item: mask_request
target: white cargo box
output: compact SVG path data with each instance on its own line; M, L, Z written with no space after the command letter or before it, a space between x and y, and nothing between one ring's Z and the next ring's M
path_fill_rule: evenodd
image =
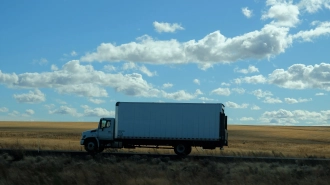
M126 102L118 102L116 106L116 122L115 139L157 139L176 140L180 139L187 140L220 140L220 112L224 111L224 105L220 103L148 103Z

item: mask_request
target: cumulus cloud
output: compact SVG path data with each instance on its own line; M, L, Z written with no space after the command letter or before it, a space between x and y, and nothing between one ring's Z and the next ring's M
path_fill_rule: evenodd
M231 91L233 91L239 94L244 94L245 93L245 89L243 88L232 88Z
M243 109L247 108L249 104L244 103L240 105L236 103L229 101L225 103L226 107L238 109Z
M24 112L28 115L32 115L35 114L35 111L31 109L28 109Z
M273 71L269 76L268 74L268 80L270 84L274 84L280 87L291 89L299 89L316 88L328 91L330 91L330 64L326 63L319 64L315 64L314 66L310 65L300 64L295 64L289 67L288 70L281 69L277 69Z
M181 25L177 23L173 23L159 22L155 21L154 23L153 21L153 25L155 29L158 33L167 32L172 33L178 30L184 30L184 29Z
M252 105L251 108L251 110L260 110L261 108L260 107L256 105Z
M75 108L73 108L66 106L60 106L60 108L51 110L49 110L49 114L56 114L65 115L69 115L77 117L81 116L81 114L79 114Z
M229 88L218 88L213 90L212 89L211 94L215 94L225 96L229 96L231 93Z
M200 80L198 79L194 79L193 82L198 85L200 85Z
M56 65L52 64L51 67L52 72L53 71L57 71L58 69L58 67Z
M45 99L46 101L45 94L40 91L41 90L36 89L33 91L29 91L29 93L25 94L14 94L13 97L15 98L17 102L22 103L40 103L45 101Z
M266 98L262 101L265 103L272 104L278 103L282 103L282 102L279 98L265 97Z
M248 18L251 18L253 14L253 10L249 10L248 7L245 7L241 9L244 16Z
M174 39L168 40L156 40L147 35L138 38L136 42L126 43L118 46L111 43L103 43L99 46L97 48L96 52L88 53L80 59L83 61L89 62L98 61L107 61L114 62L119 61L140 62L156 64L181 64L190 62L199 64L205 67L205 63L209 67L214 63L226 63L253 58L258 59L268 58L284 52L286 48L290 46L293 40L288 37L289 28L279 27L272 25L266 25L261 29L231 38L227 38L218 31L213 32L207 35L203 38L199 40L192 40L182 43Z
M169 83L165 83L161 86L163 86L163 88L168 88L173 87L173 84Z
M299 64L294 64L290 66L287 70L283 69L277 69L275 70L265 78L264 76L260 75L241 78L234 79L234 82L238 84L243 83L248 83L257 84L264 83L273 84L283 88L292 89L306 89L310 88L323 90L330 91L330 63L322 63L320 64L311 65Z
M263 98L269 96L273 96L273 94L269 91L264 91L260 89L258 89L251 92L251 94L252 94L258 98L258 99Z
M291 104L300 103L305 102L312 101L311 97L310 99L303 99L299 98L299 99L290 98L286 98L284 99L286 103Z
M278 124L292 124L305 123L309 122L314 125L317 125L329 123L330 117L330 110L323 111L317 112L313 111L301 110L295 110L291 111L283 109L280 109L276 111L267 111L263 113L260 119L260 121L267 123Z
M84 106L80 106L84 109L84 113L83 115L87 117L114 117L115 115L115 111L108 111L107 109L101 108L90 108L90 107L86 105L82 105Z
M106 71L110 71L110 72L118 70L117 69L115 66L111 65L106 65L102 68Z
M257 68L254 66L250 65L247 69L241 69L235 68L234 71L240 73L246 74L251 73L259 72L258 68Z
M4 107L0 107L0 112L8 112L10 110L8 108Z
M168 99L181 100L188 100L193 99L202 94L204 94L198 89L197 89L194 94L189 93L183 90L180 90L176 92L170 93L169 93L162 91L162 96Z
M251 84L266 83L267 81L267 79L262 75L257 75L253 76L247 77L238 78L234 79L234 83L238 84L245 83Z
M150 77L157 75L157 72L151 72L148 68L143 65L140 66L132 62L128 62L130 63L124 63L122 69L125 70L130 70L132 69L137 70L145 74Z
M292 35L293 40L294 39L297 39L303 41L311 42L314 39L322 35L330 35L330 22L314 22L313 26L314 25L317 25L317 27L313 29L305 31L300 31L297 33Z
M330 9L330 1L328 0L301 0L298 4L299 8L308 12L309 13L314 13L318 11L323 8Z
M252 117L243 117L239 119L241 120L239 121L252 121L256 120Z
M224 86L230 86L230 84L228 83L222 82L221 85Z
M269 10L262 15L261 19L265 20L268 19L275 19L270 23L272 24L281 27L279 26L290 27L294 27L300 22L299 18L300 10L299 12L299 7L296 5L292 4L292 2L278 1L267 1L267 5L270 6Z
M105 102L104 100L95 98L90 98L89 101L95 104L101 104Z

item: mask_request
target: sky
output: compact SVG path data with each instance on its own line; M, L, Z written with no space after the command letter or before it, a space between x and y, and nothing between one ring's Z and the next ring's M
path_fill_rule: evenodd
M129 102L172 102L195 103L222 103L226 106L225 111L228 116L228 124L265 125L330 126L330 0L311 0L289 1L282 0L220 1L216 0L204 1L185 0L151 1L118 1L44 0L24 1L0 1L0 120L19 121L97 121L101 117L113 117L116 101Z

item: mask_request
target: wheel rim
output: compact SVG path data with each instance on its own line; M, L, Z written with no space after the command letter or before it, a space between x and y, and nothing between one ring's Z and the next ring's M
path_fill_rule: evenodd
M87 146L87 148L89 151L93 151L95 149L95 145L94 142L89 142Z
M178 153L184 153L185 151L185 146L180 144L179 146L178 144L176 148Z

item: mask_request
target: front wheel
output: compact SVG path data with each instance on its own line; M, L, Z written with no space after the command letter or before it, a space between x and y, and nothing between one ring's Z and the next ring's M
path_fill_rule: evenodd
M96 153L98 146L97 148L97 144L96 141L92 140L89 140L85 142L84 147L85 145L85 150L89 153L93 154Z
M178 144L174 146L174 151L177 155L181 156L185 156L189 154L190 154L191 150L191 146L183 144Z

